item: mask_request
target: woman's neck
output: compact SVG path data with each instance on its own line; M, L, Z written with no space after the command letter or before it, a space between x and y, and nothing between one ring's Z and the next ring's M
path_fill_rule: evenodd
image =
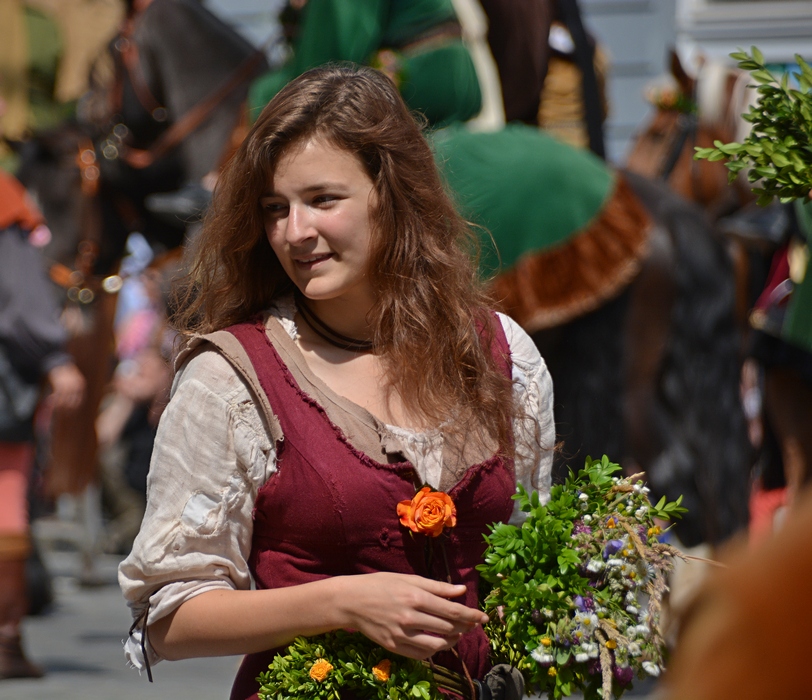
M339 299L315 300L305 298L298 296L297 305L306 305L308 310L320 321L336 333L346 337L363 341L368 341L372 339L373 329L368 319L372 305L371 301Z

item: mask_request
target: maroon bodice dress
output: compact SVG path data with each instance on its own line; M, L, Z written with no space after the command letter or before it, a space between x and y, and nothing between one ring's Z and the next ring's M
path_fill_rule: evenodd
M400 525L396 510L399 501L411 499L421 484L410 462L380 463L353 447L316 400L302 391L271 342L262 323L244 323L227 329L239 340L250 359L282 429L284 438L277 446L278 472L260 489L255 506L253 540L249 564L258 588L264 589L295 585L339 575L352 575L383 571L412 574L446 580L447 572L439 551L427 566L425 536L415 535ZM465 583L468 593L456 600L472 607L478 606L478 573L474 567L481 562L487 525L510 518L515 484L512 462L497 456L469 467L460 481L448 491L457 508L457 526L441 534L453 583ZM246 655L233 685L231 700L247 700L257 698L259 674L267 669L276 650ZM477 628L463 636L456 648L473 678L481 678L489 670L488 643L483 631ZM509 376L511 368L509 347L498 319L494 319L494 350ZM435 655L436 663L462 673L459 661L449 652Z

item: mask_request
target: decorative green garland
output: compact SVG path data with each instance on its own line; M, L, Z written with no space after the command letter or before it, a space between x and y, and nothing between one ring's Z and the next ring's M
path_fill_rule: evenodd
M759 194L758 203L767 206L776 196L783 204L798 199L805 200L812 189L812 77L812 68L797 53L795 59L801 71L798 79L800 90L790 88L790 75L786 72L780 80L767 70L763 56L757 47L753 46L750 54L740 50L729 55L737 61L740 68L749 71L758 85L759 103L741 116L753 124L750 135L741 143L714 141L715 148L696 148L695 159L706 159L710 161L725 161L731 183L741 171L747 169L747 181L758 184L751 189Z

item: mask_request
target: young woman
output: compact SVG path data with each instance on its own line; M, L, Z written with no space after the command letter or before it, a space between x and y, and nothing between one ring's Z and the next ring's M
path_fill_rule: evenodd
M511 518L516 481L548 493L554 435L551 379L531 340L509 318L490 312L469 253L469 230L444 192L429 147L391 80L369 68L335 66L310 70L286 86L267 107L221 177L206 225L196 243L188 290L175 316L178 328L193 337L179 359L172 398L161 420L152 462L146 516L132 553L120 566L120 582L137 622L126 651L138 669L148 660L246 653L231 698L255 698L258 677L278 649L295 638L347 627L359 631L388 649L482 678L489 666L483 614L477 608L477 572L488 524ZM410 501L425 484L453 501L442 535L411 533L397 504ZM426 559L428 541L446 553Z

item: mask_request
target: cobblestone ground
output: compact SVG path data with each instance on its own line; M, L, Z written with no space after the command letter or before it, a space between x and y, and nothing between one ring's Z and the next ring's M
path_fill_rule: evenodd
M202 659L160 663L153 671L155 682L151 685L145 677L126 667L121 645L130 624L130 616L115 580L115 570L119 560L114 557L102 557L98 562L99 586L81 587L76 578L78 564L74 553L46 552L46 562L54 577L56 603L47 615L27 619L24 630L26 647L32 659L46 670L47 676L40 680L0 681L0 700L226 700L239 663L238 657ZM655 700L652 686L646 686L625 697L636 700Z

